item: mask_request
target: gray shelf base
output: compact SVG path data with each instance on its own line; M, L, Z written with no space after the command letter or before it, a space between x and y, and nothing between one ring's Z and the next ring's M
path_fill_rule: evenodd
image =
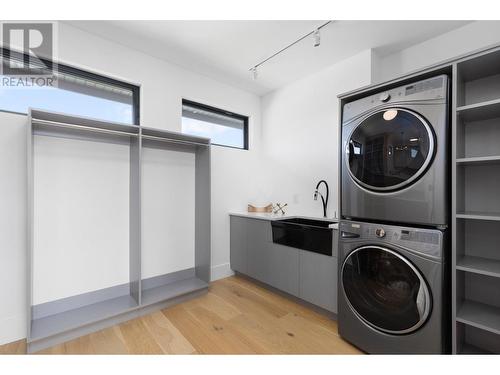
M208 287L208 284L205 282L195 277L187 279L178 281L164 285L148 289L142 290L142 305L145 306L176 297L189 293L209 288Z
M500 335L500 308L498 307L492 306L477 302L466 300L462 304L457 313L456 320L461 323L470 325L477 328Z
M491 259L473 256L463 256L457 260L456 269L462 271L469 272L495 277L500 277L500 261Z
M138 306L135 300L131 296L126 295L83 307L38 319L32 320L31 331L31 335L28 342L49 337L55 335L64 331L69 330L110 317L122 312L130 310Z

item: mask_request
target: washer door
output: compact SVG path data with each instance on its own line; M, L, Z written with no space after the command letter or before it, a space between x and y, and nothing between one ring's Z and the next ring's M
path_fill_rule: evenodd
M431 128L423 117L415 112L401 108L388 108L374 113L362 120L354 130L349 138L346 151L347 155L346 161L348 170L351 176L359 185L373 191L384 191L397 190L405 187L419 178L426 170L432 160L434 152L434 136Z
M422 275L409 261L396 252L389 249L377 246L365 246L352 251L345 260L343 264L341 277L343 289L348 302L355 314L367 324L380 331L392 334L405 334L417 330L428 318L431 307L430 293Z

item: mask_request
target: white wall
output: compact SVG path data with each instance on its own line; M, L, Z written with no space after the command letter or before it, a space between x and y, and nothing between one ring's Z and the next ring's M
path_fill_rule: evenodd
M255 95L194 73L62 23L59 29L59 60L88 70L141 84L141 123L146 126L176 131L181 131L181 99L186 98L250 116L250 151L245 151L214 146L212 154L212 277L217 278L230 274L229 263L229 211L240 210L245 207L249 194L258 190L258 184L248 180L247 173L258 170L258 150L261 137L260 112L260 98ZM0 292L0 344L24 338L26 330L26 271L25 267L26 235L25 227L26 193L25 177L26 173L25 142L26 117L17 115L0 113L0 164L0 193L0 223L2 227L0 239L0 277L5 287Z
M25 262L26 242L26 132L25 124L26 120L25 116L0 113L0 235L0 282L3 287L0 290L0 344L24 337L25 332L26 306L26 266Z
M181 270L195 267L195 228L193 224L195 220L195 154L191 152L182 152L149 147L142 147L142 175L141 200L142 210L145 214L142 218L142 258L141 265L143 278L148 278Z
M423 42L383 58L379 61L380 67L375 82L381 82L386 81L412 71L424 68L433 64L497 44L500 44L500 21L476 21L462 27Z
M266 162L271 167L267 179L269 183L269 196L272 201L286 202L290 205L288 213L317 216L322 216L322 206L320 200L314 202L313 193L317 182L324 178L330 186L330 196L327 215L332 218L338 209L338 95L342 93L371 83L371 69L372 51L368 50L317 73L290 84L263 97L262 103L264 150Z
M36 136L34 140L34 243L33 305L39 304L116 285L128 283L129 279L129 149L128 145Z

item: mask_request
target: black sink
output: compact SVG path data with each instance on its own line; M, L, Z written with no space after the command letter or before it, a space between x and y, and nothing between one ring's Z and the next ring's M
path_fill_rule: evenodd
M332 221L296 218L291 218L287 219L271 221L272 229L273 242L279 244L332 256L332 241L333 235L332 230L328 226L336 222Z

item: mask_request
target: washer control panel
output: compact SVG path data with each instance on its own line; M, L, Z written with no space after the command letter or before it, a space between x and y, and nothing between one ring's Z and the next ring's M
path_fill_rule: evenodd
M448 78L445 74L435 77L410 84L376 93L370 96L347 103L343 107L342 123L345 124L356 117L361 116L374 109L381 106L385 106L392 104L395 106L414 101L419 102L424 101L439 104L446 104L448 89Z
M340 240L353 240L366 242L368 241L381 242L401 246L413 251L418 252L434 257L442 257L443 234L440 230L434 229L412 228L387 225L349 221L341 221L339 226L340 234Z

